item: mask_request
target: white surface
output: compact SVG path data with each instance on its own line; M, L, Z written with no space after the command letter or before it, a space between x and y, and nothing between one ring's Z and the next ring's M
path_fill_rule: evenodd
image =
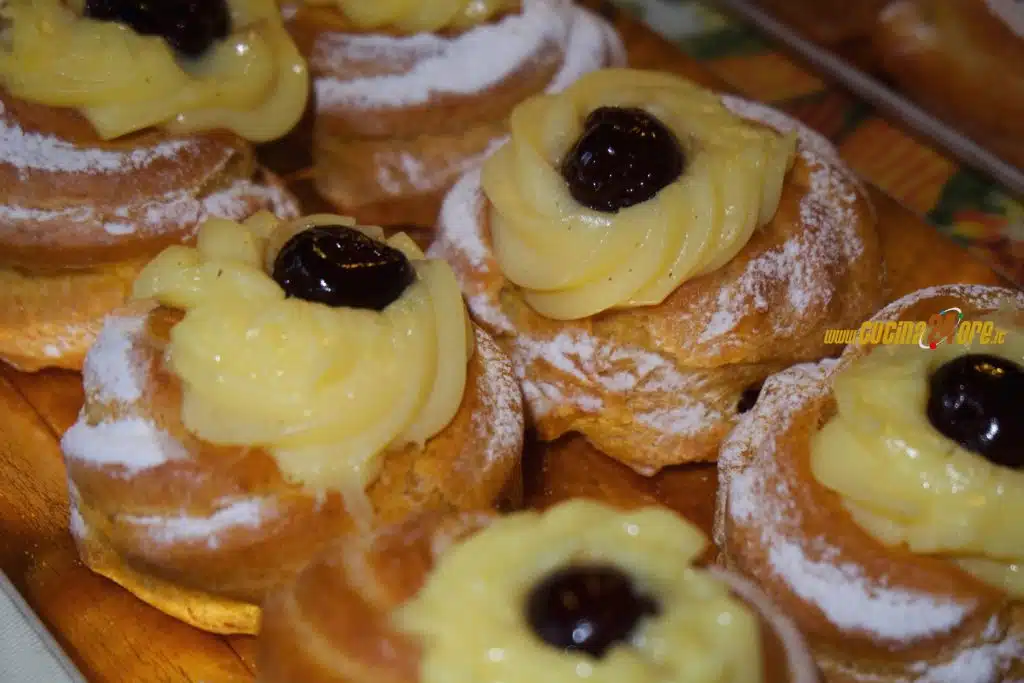
M75 668L15 589L4 574L0 573L0 683L86 683L84 678Z

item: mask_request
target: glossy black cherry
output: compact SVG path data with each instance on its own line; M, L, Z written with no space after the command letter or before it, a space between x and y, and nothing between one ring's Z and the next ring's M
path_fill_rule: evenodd
M932 425L941 433L966 449L982 456L995 464L1016 469L1024 469L1024 368L1008 359L986 354L966 354L946 363L933 373L930 380L927 416Z
M527 622L539 638L549 645L558 649L581 652L600 658L615 644L626 642L637 625L645 617L657 615L660 607L651 599L639 592L629 576L613 566L573 566L554 572L538 583L528 596L526 608Z
M670 130L655 117L642 109L632 108L602 107L592 112L585 121L583 133L563 161L561 171L573 198L585 206L598 211L613 213L653 198L659 191L679 178L683 171L686 160L681 146Z
M275 260L272 276L288 296L336 307L382 310L399 298L415 277L415 271L403 253L352 228L343 226L316 226L296 234L283 245Z
M125 23L139 34L160 36L176 51L188 57L199 57L216 41L225 38L230 32L230 11L226 0L87 0L85 7L85 16L95 19Z
M758 384L746 388L741 395L736 407L737 413L743 414L749 411L753 408L757 401L761 392L762 386Z

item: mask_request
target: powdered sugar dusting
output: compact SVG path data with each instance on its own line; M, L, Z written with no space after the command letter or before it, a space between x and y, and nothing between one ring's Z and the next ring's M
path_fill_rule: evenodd
M88 527L79 509L80 499L80 495L77 488L73 482L69 479L67 483L69 498L69 530L73 538L78 540L82 540L86 538L88 534Z
M845 630L864 632L883 639L898 641L946 633L960 625L971 605L887 585L886 580L870 581L855 564L841 561L839 549L824 538L801 537L801 512L776 473L774 441L770 435L785 432L804 406L829 392L829 375L837 365L833 360L815 364L798 365L768 379L753 410L743 416L722 448L720 459L720 504L716 526L716 540L721 546L726 518L759 531L758 547L766 550L772 571L799 597L817 606L832 624ZM775 488L766 490L769 479Z
M85 538L88 533L88 529L83 517L77 507L72 505L69 511L69 531L73 538L81 540Z
M487 460L495 460L510 452L517 452L521 448L525 430L521 392L513 374L511 364L494 341L481 329L475 327L476 353L480 355L484 371L479 377L477 395L481 397L491 397L492 402L473 416L474 426L478 433L488 434Z
M983 643L975 647L966 649L958 653L952 661L936 666L930 663L919 663L914 667L915 671L922 674L916 683L998 683L1003 680L1002 673L1007 665L1024 657L1024 644L1017 638L1001 638L999 621L993 617L982 636Z
M805 403L827 392L826 378L837 362L830 359L814 364L801 364L767 379L753 409L740 417L733 431L723 445L719 457L719 470L728 475L720 486L726 491L727 509L729 516L746 523L773 517L775 512L762 514L762 499L776 496L775 492L764 492L760 472L773 470L773 453L754 447L752 459L746 460L753 445L762 443L762 435L771 431L788 429L792 416Z
M77 352L81 339L90 337L93 333L92 329L90 325L80 325L70 324L62 327L62 334L43 347L43 353L46 358L59 358L69 352Z
M444 258L446 249L450 248L452 252L467 260L470 267L478 276L487 277L497 268L489 246L485 244L481 228L481 211L485 205L481 184L481 169L477 167L469 171L458 180L446 196L441 209L438 224L442 239L435 241L427 253L434 258ZM472 314L490 329L502 334L515 334L515 327L505 313L493 303L491 293L474 289L463 268L456 268L455 271ZM495 150L507 141L507 137L494 143Z
M128 417L91 425L83 414L62 438L61 447L66 458L99 467L114 466L121 468L124 476L130 476L138 472L159 466L171 461L186 459L187 454L181 444L151 421L138 417Z
M632 420L629 428L641 431L656 444L699 435L728 418L719 408L720 395L706 372L679 368L673 357L601 339L580 326L559 326L523 333L503 308L501 289L507 285L486 239L487 203L481 187L481 170L469 172L455 184L443 203L439 221L440 236L430 254L466 262L455 269L473 317L506 339L528 405L535 419L553 415L569 406L585 416L605 414L609 400L624 403ZM684 348L727 335L751 310L764 311L770 306L769 293L781 283L788 288L788 302L798 314L790 317L805 320L837 295L829 284L831 264L850 264L862 255L864 248L858 233L859 223L852 204L859 201L855 183L838 161L830 144L807 130L798 148L809 170L810 189L802 199L804 228L777 248L752 260L745 275L720 292L709 322L700 338L675 341ZM787 117L788 126L799 126Z
M269 514L273 513L273 501L259 498L240 498L223 504L212 514L204 517L190 515L183 511L176 514L144 515L119 514L116 521L133 526L143 527L152 541L159 544L203 541L208 548L215 549L221 544L221 535L240 528L257 529Z
M228 186L205 197L197 197L193 192L182 190L170 192L139 205L127 205L116 209L113 216L106 215L91 205L71 207L57 210L38 209L10 204L0 205L0 221L10 224L27 223L35 229L40 224L51 223L74 224L98 224L110 237L131 233L154 234L191 227L195 231L204 220L215 216L239 221L265 206L282 218L296 218L300 209L283 188L239 178Z
M920 593L897 589L880 588L865 580L857 566L850 564L834 564L828 561L813 561L807 558L803 544L790 540L777 540L768 549L769 562L787 578L787 584L803 599L819 606L832 623L842 628L861 629L867 620L871 625L871 632L887 638L902 639L950 631L960 624L965 614L965 608L958 603L939 600Z
M419 159L406 151L396 156L389 152L380 153L375 156L374 165L377 169L377 182L386 193L394 196L406 194L409 187L419 193L428 193L442 190L455 178L459 178L465 173L477 168L503 143L506 137L502 136L495 140L492 140L484 150L478 154L461 157L437 170L432 171Z
M770 303L767 296L771 283L784 281L788 284L787 303L799 314L827 305L836 292L822 282L819 275L828 263L852 263L864 252L858 229L859 220L856 209L859 185L855 177L839 159L836 150L826 139L777 110L730 96L722 96L723 103L738 116L758 121L783 132L796 131L798 138L798 155L810 170L809 190L801 199L800 218L805 229L779 247L769 251L750 261L744 275L719 292L714 314L699 339L700 343L710 341L733 331L743 318L753 311L766 312ZM787 320L787 316L778 316L776 320ZM796 331L779 329L782 334Z
M565 89L588 73L605 67L626 66L627 58L625 48L614 28L605 21L584 8L576 8L573 14L571 26L565 52L565 59L561 69L546 89L547 93L557 93Z
M83 370L83 383L92 399L100 403L132 404L142 397L142 385L138 364L132 354L133 341L144 330L145 317L110 316L105 321L102 329L86 358Z
M1003 21L1009 29L1015 33L1018 37L1024 38L1024 5L1018 0L985 0L986 4L991 12Z
M354 60L371 56L375 59L388 55L399 55L402 61L415 63L410 69L395 73L345 80L329 77L319 77L315 84L318 108L325 111L334 108L367 108L414 106L428 102L436 95L477 93L497 85L542 53L545 44L563 44L567 39L571 14L568 3L561 0L525 0L521 13L511 15L493 24L486 24L451 38L422 34L404 37L377 35L334 36L331 41L332 58L338 61Z
M561 67L547 88L548 93L561 91L586 73L606 66L626 64L625 48L614 29L601 18L564 0L525 0L522 12L449 38L426 33L404 36L326 34L318 42L311 61L330 73L333 64L366 63L382 73L348 80L335 76L321 76L316 79L317 106L321 110L344 109L368 109L422 105L439 95L464 95L477 93L496 86L535 60L541 59L550 46L564 46L564 58Z
M0 104L0 163L11 166L22 172L33 171L71 173L108 174L121 174L141 170L160 160L171 160L177 158L187 149L196 145L192 140L169 140L150 147L114 151L97 148L80 147L51 135L27 132L6 118L6 109Z
M1016 306L1018 310L1024 310L1024 292L1007 288L983 285L961 284L952 284L929 287L915 291L883 307L872 319L881 321L898 319L904 311L924 300L944 296L967 302L979 308L995 310L1004 305Z
M640 423L664 435L694 435L723 416L694 397L699 395L699 381L682 373L671 360L643 349L608 344L591 335L578 330L564 331L549 339L539 339L524 335L514 338L511 354L525 394L536 417L541 417L570 402L576 404L583 412L598 413L603 407L603 396L617 394L623 397L645 393L664 393L672 396L671 405L654 407L647 411L638 411L634 418ZM547 373L539 373L534 366L540 362L563 376L550 383L540 379Z
M475 168L463 175L450 190L443 203L439 220L439 227L444 237L474 269L489 272L492 258L489 246L485 244L480 226L481 217L479 213L483 200L482 181L482 169ZM438 241L431 246L430 254L434 255L438 253ZM500 142L504 144L507 138Z

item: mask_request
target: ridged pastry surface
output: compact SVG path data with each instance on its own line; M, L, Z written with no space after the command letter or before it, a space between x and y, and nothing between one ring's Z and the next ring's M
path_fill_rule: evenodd
M404 224L434 225L443 195L460 175L480 163L507 132L505 121L513 106L535 93L561 90L590 70L625 64L625 49L612 27L599 16L563 0L526 0L520 9L464 31L407 35L353 31L348 27L331 25L333 9L299 8L288 25L308 56L315 83L317 115L314 136L316 183L321 193L342 210L374 224Z
M731 97L723 97L724 104L740 116L798 136L795 164L786 179L776 217L754 235L736 257L715 272L682 284L659 306L608 312L578 321L552 321L534 313L500 270L493 248L486 199L481 190L479 172L466 174L447 197L439 225L441 234L433 249L453 262L475 319L498 338L515 362L532 419L544 440L572 431L583 432L596 446L640 472L650 475L670 463L715 459L718 444L736 418L741 392L793 362L817 359L837 352L823 343L824 328L854 327L881 305L883 278L874 212L862 188L825 139L777 111Z
M445 262L428 259L404 232L387 238L379 228L356 226L350 218L324 214L283 223L267 212L240 223L213 219L202 226L196 247L174 246L161 253L140 274L133 294L185 312L172 330L165 363L184 385L181 413L184 426L198 438L220 445L267 448L286 475L312 489L361 490L376 477L384 452L411 444L422 445L448 426L462 402L475 340L455 276ZM330 305L302 299L275 279L275 265L289 241L317 229L324 236L359 236L365 245L380 245L374 259L384 259L389 252L408 265L410 282L398 297L380 310ZM347 264L352 271L373 266Z
M607 69L588 74L561 93L529 100L512 112L509 141L483 163L482 186L490 207L489 221L496 259L505 277L519 289L528 305L542 316L562 320L580 319L611 309L658 305L685 281L715 270L742 250L753 233L774 218L794 155L796 135L780 133L732 114L716 94L678 77L657 72ZM626 109L659 119L670 137L663 145L677 147L685 169L647 201L613 211L585 205L574 197L559 168L575 150L572 143L587 133L590 114L604 107Z
M481 510L515 497L523 435L521 397L508 361L484 332L476 330L476 353L471 361L465 398L451 425L421 448L412 446L389 453L366 493L373 519L364 519L362 507L351 508L339 491L316 492L286 481L271 455L261 448L215 446L191 436L181 423L181 384L162 362L168 335L181 313L144 306L110 317L85 366L86 404L78 421L62 438L72 503L72 530L85 563L95 571L117 581L156 607L198 627L217 632L256 632L259 602L267 589L286 579L320 549L341 534L369 524L396 522L427 510Z
M729 565L755 580L806 632L828 680L865 682L992 683L1019 680L1024 653L1024 611L1007 594L978 581L946 559L915 553L902 546L887 546L860 528L835 494L816 482L811 470L811 438L836 411L829 391L832 379L864 352L852 346L840 360L796 366L769 379L752 411L743 417L722 448L715 539ZM883 309L874 320L922 319L949 306L961 306L969 319L1009 303L1021 310L1021 294L1010 290L968 285L954 285L921 290Z
M0 353L6 361L27 372L50 366L80 370L86 351L98 333L105 314L125 303L132 281L148 258L167 245L192 240L200 223L211 216L240 220L265 209L285 219L298 216L298 204L278 178L256 167L251 148L237 136L222 132L177 136L155 131L113 142L99 141L88 123L71 110L28 104L0 91L0 190L4 197L0 211Z
M291 681L365 683L372 681L428 683L439 679L433 659L442 656L442 637L454 642L466 629L465 648L453 651L440 680L474 681L501 675L503 680L568 680L622 680L622 667L628 668L630 680L659 680L677 664L685 670L685 680L755 681L770 683L810 683L818 679L799 634L753 585L728 572L692 567L681 573L677 565L657 588L644 584L661 597L686 593L686 586L704 586L688 611L671 602L641 630L655 630L685 622L672 652L657 653L657 638L648 638L641 646L613 648L601 659L548 647L530 636L522 602L531 582L559 565L569 547L588 549L575 555L577 563L607 563L635 581L659 562L644 551L647 543L658 545L656 529L674 526L661 521L672 514L655 508L619 514L596 503L575 501L542 513L522 513L503 518L481 515L424 517L384 530L361 542L344 538L270 599L260 640L260 671L267 683L286 683ZM430 603L454 570L489 561L472 549L533 526L518 562L488 568L486 575L460 574L463 582L448 589L476 591L468 598L474 603L510 581L513 588L493 597L490 609L463 610L445 634L409 632L411 614L433 608L458 610L459 598L441 605ZM724 604L755 617L755 640L731 638L716 642L713 631L735 631L743 620L718 624L704 618ZM577 530L570 519L598 507L622 521ZM773 654L721 661L720 652L748 652L753 649ZM677 529L673 537L686 539L671 550L684 555L696 537ZM612 537L623 534L612 552L598 540ZM485 666L486 673L469 675L465 666ZM706 639L690 639L704 624ZM486 655L472 657L479 647L489 647ZM670 552L663 547L658 554L663 562ZM558 543L558 524L564 535Z

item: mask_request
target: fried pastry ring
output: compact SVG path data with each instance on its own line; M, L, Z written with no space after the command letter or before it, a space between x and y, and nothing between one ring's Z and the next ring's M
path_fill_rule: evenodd
M810 439L836 410L829 379L873 347L850 345L840 360L796 366L769 379L758 402L724 443L719 462L719 489L714 538L728 566L755 580L805 632L827 680L860 683L874 682L997 683L1019 680L1024 673L1024 606L1004 592L978 580L944 558L912 553L907 547L884 545L857 524L836 493L820 485L811 472ZM1020 321L1024 295L1009 289L968 285L948 285L918 291L882 309L874 321L920 321L951 306L960 307L967 321L1006 305Z
M201 222L211 215L239 220L266 209L284 218L298 216L298 205L276 177L257 167L251 146L239 137L223 132L174 135L154 130L108 142L100 141L88 122L73 110L34 105L0 92L0 188L5 199L0 207L0 358L27 372L50 366L80 370L85 353L101 328L103 316L124 303L133 280L147 260L167 245L190 241Z
M199 628L220 633L256 633L259 622L259 604L267 590L297 571L320 547L355 526L397 521L425 510L475 510L518 499L523 431L520 393L508 362L487 334L476 328L476 352L469 365L466 389L456 418L421 449L414 445L383 455L382 473L366 491L373 517L367 520L336 489L318 493L286 480L271 455L261 448L215 446L188 433L181 422L181 381L165 367L163 350L180 312L140 302L110 318L85 364L86 403L79 420L62 440L68 472L71 506L71 528L85 564L160 609Z
M719 445L744 407L743 393L752 392L769 375L795 363L825 357L834 351L822 342L824 329L856 326L882 303L884 277L873 209L863 188L824 138L777 111L726 95L723 103L741 117L781 131L798 132L797 158L785 181L777 213L731 261L715 271L684 282L659 305L606 311L580 320L556 321L541 316L526 304L522 292L504 277L494 255L488 200L481 189L481 172L469 172L453 189L444 204L433 252L449 260L459 277L472 315L511 356L523 388L530 418L540 437L547 441L578 431L599 449L642 474L651 475L668 465L716 459Z
M294 4L287 10L289 29L309 60L315 88L314 160L316 185L321 194L344 213L368 224L433 226L445 192L465 172L474 167L506 132L505 119L514 106L534 93L561 89L588 71L625 62L624 48L614 30L603 19L564 0L524 0L521 10L504 13L479 26L436 34L393 35L381 30L362 32L332 7Z
M345 538L302 571L295 581L273 594L267 604L259 651L260 678L268 683L370 683L415 683L421 680L422 643L415 636L396 630L391 618L393 612L416 595L426 581L437 561L449 548L491 524L495 517L485 514L425 515L384 530L364 542ZM818 676L797 630L752 584L730 572L713 569L714 576L730 585L732 594L757 613L762 631L765 683L814 683Z

